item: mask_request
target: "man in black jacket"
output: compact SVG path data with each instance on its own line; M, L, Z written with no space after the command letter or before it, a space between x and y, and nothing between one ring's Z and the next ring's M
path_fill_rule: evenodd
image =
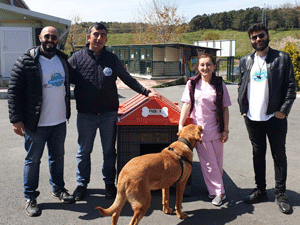
M286 191L287 166L286 151L285 147L287 130L287 117L291 109L293 103L296 97L296 85L292 62L287 53L275 50L269 47L269 37L268 30L263 24L255 24L248 29L248 33L250 40L255 52L245 56L240 60L240 76L238 92L238 101L241 113L244 117L250 140L253 147L253 162L255 175L256 187L244 200L245 203L251 204L257 202L261 202L267 199L266 186L266 136L268 137L274 162L275 172L275 200L278 205L281 212L286 213L291 213L292 209L287 200Z
M15 133L25 138L25 149L27 153L25 160L24 171L24 194L26 201L26 213L30 216L40 216L41 210L37 204L36 199L39 194L38 188L39 178L40 160L43 153L45 144L47 143L49 159L50 179L49 181L52 186L53 191L52 196L60 200L65 203L71 203L75 200L66 190L63 176L64 164L64 143L66 135L66 121L70 116L70 86L69 77L70 67L67 61L66 55L56 49L58 41L58 32L56 28L52 27L44 27L38 37L41 42L41 46L30 49L16 61L13 67L10 79L8 91L8 95L9 117Z
M88 184L90 180L91 166L91 161L90 156L93 149L94 140L98 128L100 132L103 155L103 162L102 171L104 178L106 192L105 193L106 199L114 198L116 194L115 180L116 172L115 166L116 160L116 151L115 147L116 137L116 126L119 103L116 82L118 77L127 85L135 91L146 96L160 96L157 92L146 89L126 71L121 62L116 55L106 50L105 45L107 41L107 30L104 25L98 23L91 26L88 31L87 37L88 43L85 48L73 54L69 61L70 64L76 72L75 89L76 107L78 111L77 121L79 149L77 153L77 170L76 172L77 186L73 194L76 200L82 200L86 193Z

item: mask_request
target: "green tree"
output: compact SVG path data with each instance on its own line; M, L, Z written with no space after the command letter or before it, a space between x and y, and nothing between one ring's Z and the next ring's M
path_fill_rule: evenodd
M203 29L208 29L212 28L212 26L210 22L209 17L207 14L203 14L202 16L198 15L193 18L192 19L189 24L189 31L197 31Z
M212 14L210 17L210 21L214 29L222 30L231 29L232 25L232 19L231 14L230 14L226 12L224 12L220 13Z
M223 18L220 13L214 13L210 15L210 21L212 25L212 28L215 29L221 30L221 29L223 26L223 21L222 23Z
M234 16L233 20L232 29L233 29L237 30L242 31L243 17L244 11L246 10L241 10L243 9L236 11L234 11Z
M269 11L268 15L269 19L269 28L272 29L276 29L284 27L284 23L285 23L283 18L281 14L281 10L279 9L276 9Z
M299 26L299 22L300 12L297 11L297 10L290 8L286 8L288 9L283 9L282 11L284 16L285 24L285 28L291 29L289 28L298 28Z
M188 30L192 32L195 31L197 31L201 29L201 17L203 16L198 15L194 17L193 17L190 22L189 24L189 28Z
M296 82L297 82L297 89L300 90L300 54L295 45L289 42L288 42L283 50L289 54L291 58L294 70Z

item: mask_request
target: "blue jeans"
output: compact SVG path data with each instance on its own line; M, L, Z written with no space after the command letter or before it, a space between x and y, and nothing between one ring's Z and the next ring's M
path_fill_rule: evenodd
M48 149L48 158L50 174L50 179L49 181L52 186L53 193L58 193L63 189L65 184L63 179L64 161L64 145L66 134L66 122L59 124L54 126L44 127L38 127L35 133L26 129L24 134L25 142L25 149L27 153L25 160L24 169L24 195L26 199L34 199L38 197L39 193L40 192L35 190L38 188L39 180L40 160L43 154L44 149L46 142Z
M78 186L82 186L86 187L90 181L91 167L91 152L92 152L97 129L99 129L100 133L103 156L102 174L103 174L105 184L114 184L115 182L116 170L115 166L116 162L116 151L115 147L116 139L116 133L117 111L110 112L100 113L96 115L83 113L78 113L77 118L78 140L79 148L77 154L77 166L76 177Z

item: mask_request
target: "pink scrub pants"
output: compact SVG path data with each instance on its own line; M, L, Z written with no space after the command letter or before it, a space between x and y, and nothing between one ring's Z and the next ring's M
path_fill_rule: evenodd
M203 141L201 145L198 141L196 148L200 162L201 167L205 183L207 187L208 191L210 195L220 195L225 193L222 176L223 174L223 168L222 170L223 162L223 143L218 139L210 141Z

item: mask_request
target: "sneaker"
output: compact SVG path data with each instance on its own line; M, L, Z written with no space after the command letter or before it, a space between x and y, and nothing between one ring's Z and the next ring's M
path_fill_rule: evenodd
M63 187L62 191L61 191L57 193L52 193L52 195L53 197L58 199L64 203L69 204L69 203L73 203L75 201L73 196L69 194L67 190L64 188Z
M117 190L114 184L109 184L105 186L105 195L106 199L111 199L115 198L117 191Z
M262 191L256 188L248 195L247 195L243 201L244 201L244 203L250 204L262 202L267 200L268 199L266 191Z
M74 197L76 201L80 201L85 197L87 192L87 188L82 186L76 186L78 187L74 190L73 194L73 198Z
M41 214L41 210L38 205L36 199L27 199L26 201L26 205L25 210L28 216L34 217L36 216L40 216Z
M226 199L226 195L224 194L220 195L214 196L216 197L212 200L212 204L216 206L218 206L222 205L223 202L221 201L224 201Z
M215 198L215 195L212 195L208 194L208 198L212 199Z
M279 207L279 210L283 213L288 214L292 213L292 208L290 204L288 203L287 199L287 195L284 193L280 193L275 196L275 201Z

